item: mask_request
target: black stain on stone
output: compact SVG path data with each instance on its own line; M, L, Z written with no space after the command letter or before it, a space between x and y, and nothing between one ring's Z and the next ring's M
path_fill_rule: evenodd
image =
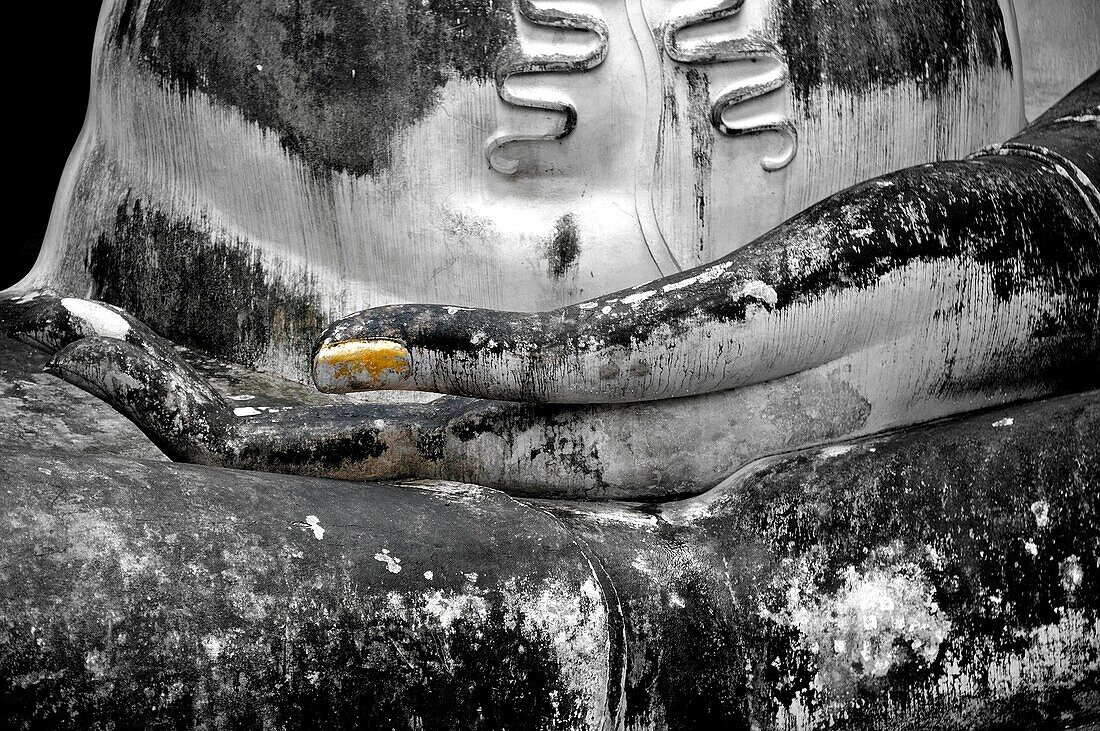
M471 402L467 400L452 399L451 413L446 415L449 433L464 444L487 434L499 434L511 437L535 427L543 418L552 414L555 408L534 404L518 406L510 405L504 402L482 401Z
M312 292L312 282L304 275L297 275L300 281L287 283L267 271L259 255L245 242L218 234L201 218L195 221L175 219L158 210L146 208L139 199L126 199L119 205L112 228L100 234L88 253L87 266L91 281L90 297L122 307L160 334L176 342L250 366L258 364L271 346L302 353L303 361L328 319Z
M654 159L662 160L666 134L677 134L680 126L680 115L679 104L676 92L677 85L674 81L675 69L662 73L661 108L661 121L658 126L655 145ZM660 55L664 55L664 45L662 35L658 33L654 37Z
M137 14L140 4L140 0L126 0L113 35L112 39L116 47L122 47L131 42L136 31Z
M711 116L710 91L708 77L695 68L689 68L686 73L688 91L689 117L691 141L691 152L694 172L693 189L694 210L697 222L696 263L702 263L705 259L706 201L710 195L712 162L715 131L710 122Z
M92 592L59 568L27 579L38 590L66 596L65 610L44 616L10 612L0 633L0 724L6 728L225 729L381 729L456 728L480 730L573 728L583 720L584 704L567 682L550 637L523 629L530 624L522 610L504 610L501 592L487 592L487 616L463 615L444 629L425 608L426 599L406 596L407 609L396 612L387 596L358 596L324 576L307 583L309 559L272 564L269 553L249 546L264 559L239 578L240 569L225 558L241 547L231 542L200 543L197 536L182 535L173 545L162 548L169 557L188 561L191 571L168 582L151 567L121 575L120 556L109 548L86 562L85 568L128 590ZM257 618L248 616L232 598L242 592L264 605Z
M436 429L418 434L416 441L416 448L417 452L421 457L430 462L439 462L445 458L446 435L440 430Z
M1065 326L1061 336L1079 341L1082 347L1095 348L1095 325L1100 306L1094 297L1100 278L1095 248L1096 226L1071 182L1054 176L1050 169L1023 158L986 157L910 168L851 187L811 207L736 253L740 281L755 279L770 283L776 292L775 312L812 301L827 292L873 287L887 274L915 262L962 260L990 271L994 300L1000 305L1023 295L1044 299L1051 318ZM743 320L749 308L763 305L757 296L730 297L729 279L720 277L694 291L693 296L676 299L652 298L641 303L626 317L603 321L602 338L611 345L626 345L648 339L653 332L688 323L700 315L718 322ZM822 257L815 263L788 255L790 242L812 241ZM1052 296L1051 276L1059 273L1058 296ZM631 295L633 289L607 295L607 300ZM684 279L698 275L699 270L689 270L675 276ZM851 234L858 229L870 232L866 237Z
M742 321L757 309L778 312L827 300L836 293L874 288L889 274L917 264L981 273L991 285L984 304L994 309L1025 302L1040 323L1033 352L1004 352L999 361L987 360L977 381L951 376L950 382L960 393L1002 387L1028 372L1062 388L1096 388L1097 372L1080 353L1097 351L1096 330L1100 306L1095 294L1100 283L1096 223L1074 183L1050 165L1019 156L985 156L910 168L851 187L813 206L726 258L728 271L667 295L663 292L631 305L622 301L639 293L633 288L601 297L609 311L576 305L545 313L505 312L473 308L457 310L439 305L407 305L377 308L348 317L331 327L326 338L382 337L428 347L442 356L522 350L534 354L529 371L515 375L535 384L540 355L563 345L576 350L594 334L607 346L634 349L656 333L671 340L698 323ZM774 297L739 289L755 279L774 288ZM674 285L699 276L705 267L673 275L665 281Z
M433 108L443 85L452 77L488 81L496 54L514 35L510 4L488 0L439 0L380 2L352 0L151 0L135 44L133 0L122 11L114 42L135 49L141 60L185 95L198 90L239 111L248 119L277 134L284 148L298 155L315 170L345 171L357 175L376 173L390 165L390 141Z
M600 366L598 370L598 375L601 380L613 380L618 378L621 373L619 366L614 363L607 363Z
M451 414L440 414L441 420L446 420L446 433L463 445L487 435L492 435L502 440L507 454L515 453L518 437L529 439L536 445L524 454L529 461L541 458L559 467L562 473L575 475L578 485L594 485L598 490L607 487L597 440L593 438L593 430L586 425L597 408L583 406L462 399L455 399ZM477 474L462 479L484 483L485 475ZM561 494L566 495L572 486L562 482ZM554 497L553 493L543 490L540 495ZM514 478L510 485L515 486L519 478Z
M997 0L939 0L916 4L907 0L787 0L777 5L778 40L785 53L795 98L804 104L812 100L815 89L824 85L859 94L872 88L892 85L912 80L925 93L937 93L962 73L977 65L1011 71L1011 59L1004 22Z
M550 276L556 280L561 279L575 263L580 252L580 238L578 226L574 215L570 213L562 216L556 221L554 233L546 245L546 255Z
M675 583L677 606L669 610L662 627L661 645L664 651L655 688L664 704L669 731L687 731L691 729L720 728L736 731L750 731L750 699L746 677L746 649L742 637L716 610L702 581L687 579Z
M285 430L269 436L247 439L243 447L233 455L230 464L233 468L319 476L329 476L346 470L359 471L363 462L381 459L390 449L377 428L363 428L330 435L318 435L307 425L295 430L293 420L282 424ZM395 478L407 476L396 469L392 471Z
M332 324L325 332L316 347L323 342L337 342L350 337L387 337L409 343L428 343L434 352L445 355L466 354L484 352L494 354L514 348L516 343L523 341L540 348L551 345L552 314L507 312L474 308L456 310L452 307L431 304L423 305L410 304L378 307L352 314ZM488 340L473 338L476 333L492 333Z

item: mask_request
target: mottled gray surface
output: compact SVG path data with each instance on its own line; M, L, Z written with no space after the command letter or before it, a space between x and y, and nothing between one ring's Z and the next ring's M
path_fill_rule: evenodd
M3 446L13 449L117 455L132 458L165 460L164 456L133 423L102 401L80 389L42 370L50 357L29 346L4 337L0 341L0 421Z
M6 522L0 534L0 707L14 728L278 727L466 728L809 729L841 721L849 729L1041 729L1100 720L1097 550L1100 545L1100 392L1016 405L936 425L759 460L705 496L663 505L518 501L493 490L452 483L362 484L139 460L142 437L101 404L38 372L42 358L10 340L2 347L5 390L0 402L0 497ZM33 444L25 419L32 407L34 420L84 434Z

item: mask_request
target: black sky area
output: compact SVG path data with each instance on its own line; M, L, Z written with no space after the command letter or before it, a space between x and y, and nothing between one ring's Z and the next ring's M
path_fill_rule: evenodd
M9 97L6 106L8 153L14 161L8 170L7 233L3 263L0 267L0 288L7 287L20 279L32 267L47 226L52 200L66 161L80 130L87 104L93 40L100 0L78 0L70 3L21 2L5 26L6 37L2 52Z

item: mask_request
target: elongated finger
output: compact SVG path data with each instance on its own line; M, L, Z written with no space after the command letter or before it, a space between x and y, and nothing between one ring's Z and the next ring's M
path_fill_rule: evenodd
M1007 145L975 159L921 166L865 182L827 199L720 261L671 277L550 312L522 313L430 305L399 305L366 310L338 321L325 332L314 355L313 377L320 390L414 389L495 399L573 403L613 403L678 397L744 386L804 371L883 342L918 338L937 351L955 349L966 358L999 358L1018 351L1036 354L1064 347L1078 348L1083 359L1097 356L1098 306L1095 287L1100 266L1100 197L1088 175L1052 149ZM1012 326L998 330L984 326L1008 307L1015 312ZM1081 124L1080 138L1100 143L1096 122ZM955 333L940 327L944 319L956 325ZM936 330L939 340L923 337Z
M147 349L123 340L99 337L86 337L67 345L56 354L47 366L48 371L99 397L137 424L171 459L207 464L219 464L227 435L231 430L234 417L223 399L171 350Z
M654 499L702 492L756 459L813 445L837 445L840 441L982 407L1086 387L1100 385L1095 369L1075 382L1070 361L1014 359L986 363L979 369L944 370L944 355L907 343L887 343L793 375L741 388L693 397L627 404L557 405L444 397L428 404L352 404L318 407L290 407L238 419L224 402L205 399L203 386L174 365L175 351L157 356L118 340L90 338L68 346L54 360L53 371L101 397L139 424L172 458L229 467L356 480L445 479L498 488L511 494L544 497ZM990 325L996 330L1012 320L1011 310ZM906 380L911 371L925 374L919 381Z

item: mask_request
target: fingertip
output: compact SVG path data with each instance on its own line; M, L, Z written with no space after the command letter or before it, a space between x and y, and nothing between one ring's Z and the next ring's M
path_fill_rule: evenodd
M396 340L380 338L323 343L314 355L312 367L313 380L319 390L326 393L345 393L370 390L403 389L409 386L412 373L412 358L404 343Z

